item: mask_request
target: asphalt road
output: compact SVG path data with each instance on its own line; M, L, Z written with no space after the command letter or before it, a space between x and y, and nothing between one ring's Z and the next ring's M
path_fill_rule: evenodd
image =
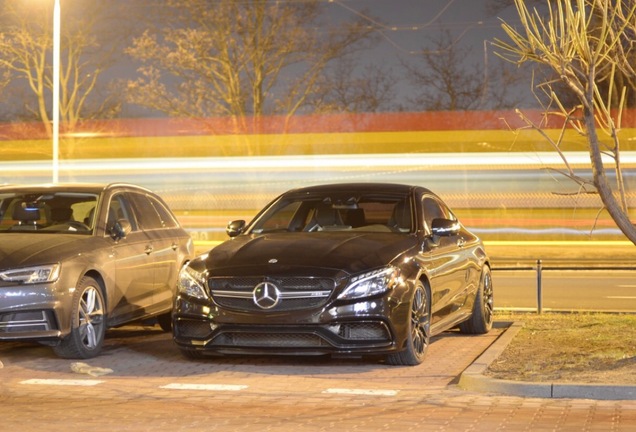
M493 285L495 289L495 303L497 308L503 308L537 310L540 304L543 311L553 310L568 311L593 311L636 312L636 271L572 270L542 270L541 285L541 291L538 290L537 271L493 271Z

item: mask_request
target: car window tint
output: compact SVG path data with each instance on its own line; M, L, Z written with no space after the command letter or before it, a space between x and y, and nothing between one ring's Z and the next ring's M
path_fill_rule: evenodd
M306 211L303 217L297 212L303 202L299 201L294 201L289 203L284 203L260 221L255 231L260 232L284 231L288 230L293 231L297 231L304 226L306 217Z
M163 227L162 219L150 200L146 195L135 193L129 194L136 215L138 224L141 229L146 230L159 229Z
M411 232L413 226L411 216L411 207L410 200L404 195L370 193L361 195L351 194L326 196L326 195L294 197L276 203L259 217L252 228L252 232L259 233L279 231L298 232L342 231L351 230L381 232Z
M89 234L90 230L75 223L83 223L88 209L95 206L97 199L96 194L68 191L53 192L47 191L34 191L25 193L10 193L0 197L0 230L14 231L55 232Z
M167 228L176 228L180 225L178 223L170 211L165 207L163 203L152 197L148 197L152 206L153 206L160 218L162 227Z
M108 209L106 230L108 233L118 219L127 219L131 223L131 227L134 232L137 228L136 221L132 214L126 195L122 194L117 194L111 198Z
M423 209L424 219L427 226L430 230L433 219L440 218L450 218L450 214L442 204L437 200L432 197L425 197L423 200Z

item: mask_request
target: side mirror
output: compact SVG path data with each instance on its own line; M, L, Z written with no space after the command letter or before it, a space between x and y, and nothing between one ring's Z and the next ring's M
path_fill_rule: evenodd
M247 223L243 220L235 220L230 222L229 222L226 228L226 232L229 237L235 237L242 233Z
M445 236L450 236L458 234L460 230L460 225L458 221L454 220L447 219L441 218L433 219L431 229L434 236L444 237Z
M114 239L119 240L124 238L131 232L132 228L130 221L127 219L118 219L110 230L110 234Z

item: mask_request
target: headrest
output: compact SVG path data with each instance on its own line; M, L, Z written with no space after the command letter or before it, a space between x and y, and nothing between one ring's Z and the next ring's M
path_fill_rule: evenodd
M29 222L36 221L40 219L40 212L38 208L34 207L28 207L26 202L25 204L24 202L14 206L12 216L13 220L16 220L24 222Z
M392 218L391 218L394 225L401 230L409 230L411 227L411 215L410 206L408 200L403 200L396 204L393 210Z
M316 222L321 226L325 226L342 225L343 223L337 210L327 205L322 205L316 209L315 218Z

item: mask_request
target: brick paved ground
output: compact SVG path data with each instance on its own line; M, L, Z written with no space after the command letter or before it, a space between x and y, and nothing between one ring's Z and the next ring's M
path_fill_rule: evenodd
M127 327L109 332L105 354L86 363L94 366L113 369L112 373L99 377L71 372L72 361L56 358L48 348L29 344L0 343L0 359L4 366L0 371L0 430L5 431L146 431L323 431L335 429L345 431L598 431L636 431L636 401L603 401L571 399L537 399L462 391L454 385L458 375L495 340L500 330L478 337L449 333L435 339L424 363L417 367L390 367L376 361L303 358L271 358L267 357L215 358L202 361L190 361L181 357L168 336L155 329Z

